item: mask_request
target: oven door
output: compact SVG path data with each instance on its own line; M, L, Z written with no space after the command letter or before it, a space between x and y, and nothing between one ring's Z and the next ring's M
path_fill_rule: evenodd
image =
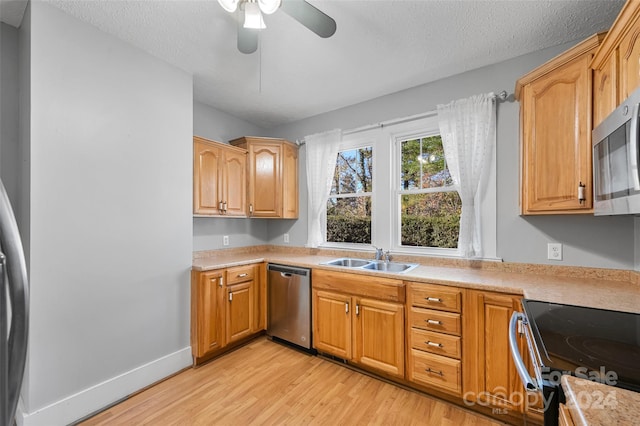
M540 359L538 348L536 347L526 315L519 312L514 312L511 317L509 329L509 341L510 351L516 367L517 372L521 379L526 392L541 392L544 404L544 426L558 426L560 386L543 379L542 369L543 365ZM532 362L536 377L531 377L519 348L518 339L518 334L524 335Z

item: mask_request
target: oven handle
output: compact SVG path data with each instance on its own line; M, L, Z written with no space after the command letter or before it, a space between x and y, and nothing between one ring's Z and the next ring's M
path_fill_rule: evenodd
M512 315L510 322L509 333L509 341L510 351L518 373L527 391L534 391L538 390L538 386L529 373L523 360L518 346L517 331L517 325L519 320L523 320L523 324L526 324L526 318L523 313L515 311Z

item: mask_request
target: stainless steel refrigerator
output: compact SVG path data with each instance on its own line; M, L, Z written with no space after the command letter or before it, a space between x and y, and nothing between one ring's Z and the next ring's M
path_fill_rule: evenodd
M8 426L13 424L21 389L25 366L28 336L29 294L25 259L22 244L18 230L16 220L3 184L0 180L0 426Z

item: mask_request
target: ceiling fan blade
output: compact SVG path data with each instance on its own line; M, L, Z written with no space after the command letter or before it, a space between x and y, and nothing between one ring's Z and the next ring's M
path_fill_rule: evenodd
M259 30L253 29L244 28L242 23L238 23L237 40L237 46L239 51L246 54L250 54L256 51L258 47L258 38Z
M306 27L321 37L326 38L331 37L336 31L337 26L335 20L304 0L282 0L281 8L289 15Z

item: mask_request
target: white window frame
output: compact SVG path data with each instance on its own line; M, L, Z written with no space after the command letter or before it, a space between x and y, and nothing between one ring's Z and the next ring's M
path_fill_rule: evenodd
M393 204L392 222L394 226L392 237L393 239L393 251L428 255L445 256L460 256L457 248L422 247L410 246L403 246L401 243L401 195L448 192L456 192L459 188L455 184L443 187L439 187L409 190L404 190L400 187L401 163L402 159L401 146L402 142L414 139L420 139L432 136L440 135L437 120L424 120L425 128L408 132L397 133L392 135L393 153L392 157L393 161L392 173L393 193Z
M339 151L373 146L372 161L373 170L372 183L373 193L371 194L372 212L371 244L324 242L320 247L372 252L378 247L400 254L410 254L462 258L457 249L411 247L400 245L400 196L398 192L400 188L399 158L400 152L399 141L411 139L413 137L440 133L437 115L435 111L420 116L394 120L382 126L372 127L362 131L345 132ZM483 184L486 188L480 199L481 209L480 215L484 260L499 260L496 255L497 247L496 155L496 148L492 154L492 162Z
M356 134L343 136L338 152L359 149L368 147L372 147L372 166L373 170L372 177L372 188L375 192L376 186L376 153L377 149L375 136L365 132ZM354 196L367 196L371 197L371 242L375 241L375 231L374 222L376 214L374 206L375 195L373 191L351 194L330 194L328 198L346 198ZM359 243L353 243L325 241L320 247L333 248L337 248L353 250L364 250L368 251L373 248L373 244Z

